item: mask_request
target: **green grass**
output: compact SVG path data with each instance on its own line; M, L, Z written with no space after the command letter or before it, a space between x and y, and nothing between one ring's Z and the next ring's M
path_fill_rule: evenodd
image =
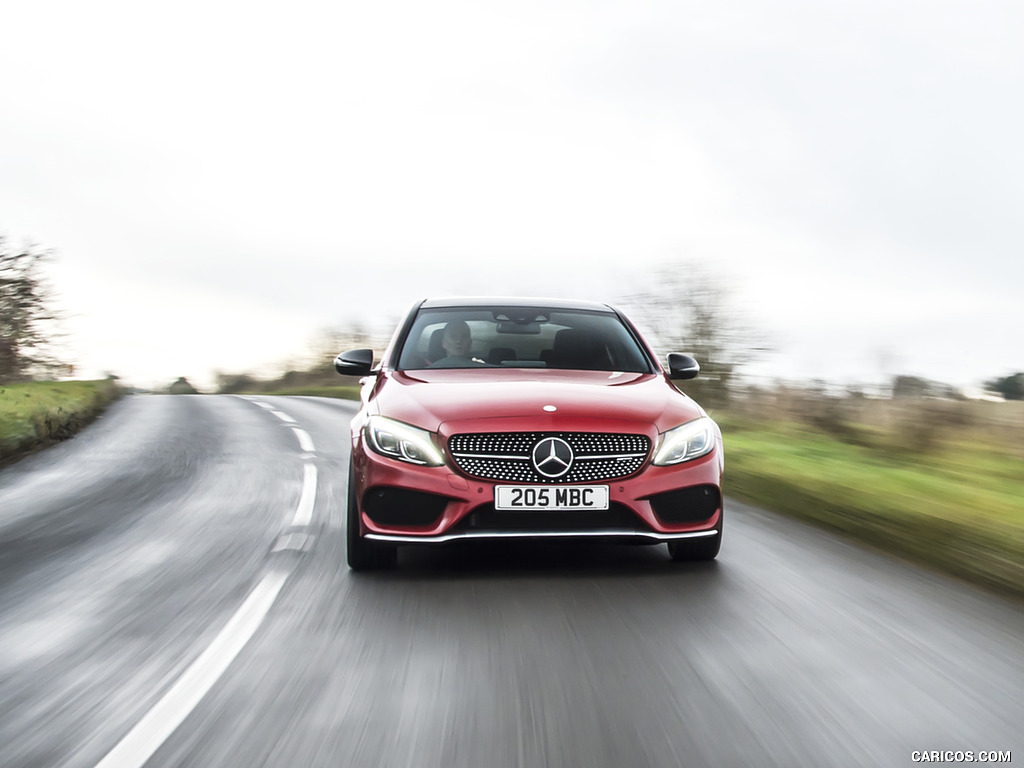
M120 390L112 380L96 381L48 382L35 382L0 385L0 462L5 462L39 447L68 438L93 419L120 395Z
M721 420L726 443L726 493L826 526L885 550L995 588L1024 596L1024 463L1008 449L973 436L950 440L933 453L915 455L844 443L794 424L741 422L726 417Z

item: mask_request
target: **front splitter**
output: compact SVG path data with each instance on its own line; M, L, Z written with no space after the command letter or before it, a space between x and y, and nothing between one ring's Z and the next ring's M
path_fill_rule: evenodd
M709 537L720 533L717 529L705 531L681 533L664 533L627 530L605 529L582 531L468 531L436 536L419 536L369 533L365 535L366 539L380 542L418 544L438 544L466 540L509 539L537 539L541 538L562 539L583 539L592 538L615 539L636 539L654 542L664 542Z

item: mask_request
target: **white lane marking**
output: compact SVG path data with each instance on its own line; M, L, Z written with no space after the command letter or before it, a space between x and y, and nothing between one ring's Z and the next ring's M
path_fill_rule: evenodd
M273 405L253 399L249 401L267 410L287 424L292 425L297 423L295 419L289 415L277 409ZM300 444L300 448L305 452L309 453L315 451L314 445L308 433L294 425L292 428Z
M258 629L272 606L291 572L286 570L267 573L211 644L163 697L96 767L99 768L141 768L190 713L216 682Z
M238 397L264 409L273 409L274 406L265 402L258 400L255 396L243 395L235 395Z
M315 448L310 436L307 432L297 427L292 427L292 429L298 439L301 449L306 452L314 452Z
M311 522L315 501L317 481L317 467L307 462L304 466L304 477L302 493L292 523L293 527L301 527L308 526Z
M287 551L303 552L308 550L312 545L314 537L310 534L296 533L289 533L281 536L276 540L274 545L271 550L272 553Z

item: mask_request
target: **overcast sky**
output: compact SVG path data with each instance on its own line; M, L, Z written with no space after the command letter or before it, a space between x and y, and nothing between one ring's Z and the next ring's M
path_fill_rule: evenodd
M306 356L322 329L356 322L393 323L417 297L466 293L563 295L612 301L643 288L662 265L685 259L721 273L742 310L777 349L755 371L762 376L868 382L893 373L916 374L964 385L1024 369L1024 6L1015 0L642 2L248 2L0 2L0 234L56 251L51 273L67 315L67 353L81 377L113 372L143 387L165 385L180 376L209 387L215 371L270 370Z

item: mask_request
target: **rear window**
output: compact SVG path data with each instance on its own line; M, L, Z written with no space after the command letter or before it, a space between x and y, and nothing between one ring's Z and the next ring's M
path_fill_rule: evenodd
M549 308L500 307L476 308L458 307L420 310L402 347L398 362L398 369L506 367L511 368L545 368L648 373L651 368L646 356L633 335L614 313Z

